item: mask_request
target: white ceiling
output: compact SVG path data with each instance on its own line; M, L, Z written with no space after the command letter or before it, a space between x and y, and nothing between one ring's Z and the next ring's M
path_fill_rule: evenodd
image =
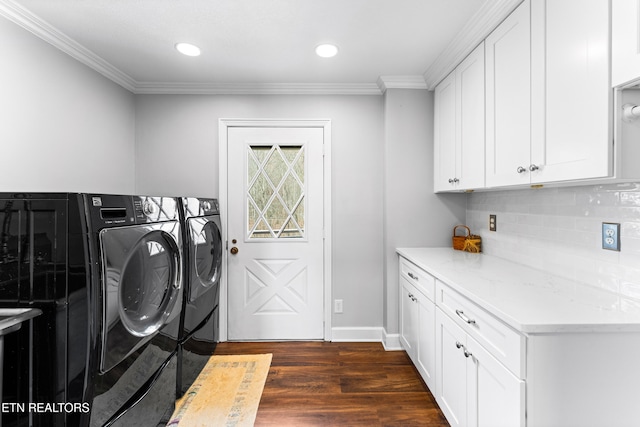
M144 87L236 87L333 85L369 87L376 84L380 76L402 76L408 80L422 77L483 6L484 0L54 0L0 0L0 8L13 19L44 38L54 34L58 44L62 41L73 56L88 58L85 62L92 63L131 90L143 92ZM173 48L176 42L189 42L203 49L200 57L184 57ZM340 48L338 56L328 59L316 57L314 47L322 43L334 43ZM506 0L488 0L487 3L514 3Z

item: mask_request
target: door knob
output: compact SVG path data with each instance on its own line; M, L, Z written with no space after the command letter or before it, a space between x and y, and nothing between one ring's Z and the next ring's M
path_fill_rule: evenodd
M235 254L239 253L237 252L239 251L237 247L232 247L230 250L231 254L235 255Z

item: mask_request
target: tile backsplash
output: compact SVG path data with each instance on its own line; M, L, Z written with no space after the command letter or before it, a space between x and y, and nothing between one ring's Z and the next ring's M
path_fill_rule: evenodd
M640 182L592 186L531 189L470 193L467 203L467 224L474 234L482 235L483 252L614 292L640 301ZM603 222L621 223L620 241L622 251L616 252L602 249L601 231ZM489 231L489 214L497 214L497 232Z

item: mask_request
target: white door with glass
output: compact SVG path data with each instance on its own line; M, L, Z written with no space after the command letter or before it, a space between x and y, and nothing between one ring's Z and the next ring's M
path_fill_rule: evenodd
M228 251L227 262L228 340L267 340L322 339L324 335L324 319L323 154L323 128L229 127L227 154L227 231Z

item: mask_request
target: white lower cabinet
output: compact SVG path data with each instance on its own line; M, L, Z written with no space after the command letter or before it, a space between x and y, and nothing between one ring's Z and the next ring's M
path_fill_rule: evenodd
M467 426L467 408L468 404L467 382L468 376L474 376L466 371L470 368L463 353L463 346L466 342L466 333L449 319L440 309L436 307L436 368L438 374L436 378L435 398L448 421L452 427Z
M400 342L435 398L451 426L488 427L525 427L525 382L521 377L525 368L520 355L524 353L524 337L507 327L423 270L400 256L399 288L400 292Z
M640 314L627 306L616 308L607 290L603 291L504 260L481 254L470 254L448 248L399 248L403 343L451 426L486 427L640 427L640 370L637 365L640 348Z
M436 307L436 369L437 375L435 398L448 421L453 426L486 427L516 427L525 425L525 382L514 375L500 363L440 309Z
M435 303L425 295L424 288L425 284L430 290L433 285L433 278L401 259L401 268L399 281L400 285L400 338L401 344L406 351L429 388L434 390L435 384Z

